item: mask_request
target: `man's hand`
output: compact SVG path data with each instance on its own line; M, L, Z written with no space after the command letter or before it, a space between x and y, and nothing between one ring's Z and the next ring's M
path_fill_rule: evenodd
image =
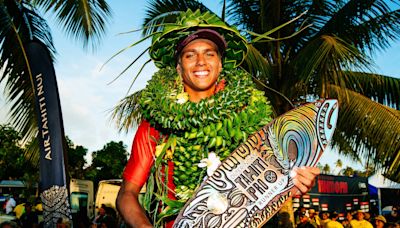
M290 175L293 179L293 182L295 186L292 190L293 195L305 194L306 193L312 188L315 183L315 180L316 176L320 174L320 169L316 167L298 167L300 168L295 167L291 172Z

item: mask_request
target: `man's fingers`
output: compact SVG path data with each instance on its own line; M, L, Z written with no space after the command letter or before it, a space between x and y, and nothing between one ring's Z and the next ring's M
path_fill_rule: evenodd
M297 168L295 167L291 172L290 174L293 179L293 182L300 192L304 194L305 193L313 186L315 181L315 177L320 174L320 172L319 168L313 167L305 167Z

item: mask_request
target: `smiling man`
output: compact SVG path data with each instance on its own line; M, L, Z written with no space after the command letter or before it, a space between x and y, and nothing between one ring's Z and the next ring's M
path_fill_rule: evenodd
M174 219L183 203L190 198L209 172L206 168L214 165L201 166L202 161L212 162L211 157L217 158L219 162L228 156L242 141L245 136L269 122L271 113L269 105L263 93L255 89L250 76L236 69L243 60L245 53L232 61L244 46L239 45L246 41L235 31L228 27L211 26L207 27L200 22L195 26L188 26L169 30L164 34L154 39L150 54L161 70L154 75L146 88L142 91L140 99L141 122L135 135L130 159L123 173L124 180L117 198L117 207L125 222L133 227L172 226ZM242 131L249 131L245 134L236 133L241 140L234 140L234 136L230 134L216 135L216 125L221 126L223 119L228 119L247 109L251 110L248 115L254 119L254 123L250 121L241 126ZM319 168L304 167L294 171L294 192L298 191L304 193L312 186L315 176L319 174ZM152 224L140 204L138 198L141 188L147 182L147 199L143 204L147 211L156 213L156 217L150 216L152 221L157 224ZM151 205L150 196L154 196L157 203ZM229 65L231 69L228 73L221 73ZM227 42L225 37L237 40L234 42ZM231 127L238 128L236 121ZM187 95L188 101L181 99ZM171 41L167 42L166 37Z

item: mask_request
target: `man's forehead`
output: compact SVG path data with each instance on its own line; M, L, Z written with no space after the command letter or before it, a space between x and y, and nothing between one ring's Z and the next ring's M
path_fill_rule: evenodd
M207 44L210 46L205 48L204 49L208 50L212 50L217 52L218 50L218 48L216 44L210 40L206 39L197 39L190 42L182 49L182 53L190 51L196 51L196 49L200 48L205 44ZM206 46L208 45L204 45Z

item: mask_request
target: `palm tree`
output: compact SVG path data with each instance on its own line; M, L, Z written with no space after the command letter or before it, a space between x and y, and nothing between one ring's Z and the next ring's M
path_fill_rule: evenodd
M83 41L83 46L94 48L105 32L106 24L111 15L110 9L105 0L91 1L86 0L80 1L22 0L0 0L0 82L5 83L5 96L7 100L11 105L9 122L22 134L25 142L32 140L37 132L36 114L34 104L34 95L33 86L25 52L24 46L28 41L36 39L42 42L47 48L54 60L55 51L51 35L51 31L43 17L38 12L38 8L43 12L50 12L56 14L59 23L70 36ZM38 162L38 156L30 153L29 157Z
M335 170L337 167L338 171L337 169L337 173L338 175L342 167L343 163L342 163L341 159L338 159L335 163Z
M392 41L398 39L400 34L400 14L399 5L393 2L389 4L382 0L352 0L286 1L270 0L264 1L224 0L221 18L241 29L250 42L248 56L243 67L253 75L260 88L264 89L277 114L281 114L302 103L320 98L335 98L339 100L339 117L332 145L343 154L355 160L373 160L376 164L375 168L384 168L387 176L396 181L400 181L400 175L397 171L400 165L400 159L397 155L400 151L400 79L373 73L372 68L371 54L389 47ZM160 27L147 27L164 22L174 21L174 11L181 11L201 9L211 11L198 1L176 0L161 0L150 2L144 22L144 36ZM291 20L295 21L279 30L269 33L272 29ZM303 16L295 20L301 13ZM129 119L129 112L125 115Z
M330 174L330 166L327 164L325 164L322 169L321 172L324 174Z
M341 171L341 174L345 176L353 176L355 174L355 170L351 167L347 166L346 168Z

